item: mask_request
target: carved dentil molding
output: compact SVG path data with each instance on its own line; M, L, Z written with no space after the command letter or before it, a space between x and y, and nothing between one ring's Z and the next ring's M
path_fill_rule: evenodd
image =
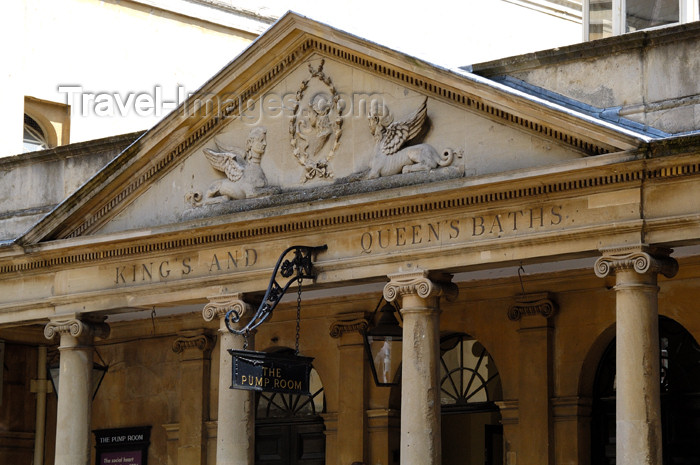
M369 323L367 319L354 319L352 320L342 320L336 321L331 324L329 329L331 338L340 338L343 334L357 331L362 332L367 330L369 326Z
M217 296L209 297L210 302L205 305L202 312L205 321L211 321L215 318L223 318L226 314L228 312L232 310L238 315L239 320L252 311L252 306L244 301L241 294L238 293L234 294L224 294Z
M603 256L598 259L595 263L594 269L597 276L602 278L607 276L612 272L618 270L627 270L631 269L640 274L649 274L660 273L669 278L675 276L678 270L678 264L676 260L668 256L671 252L671 249L649 247L651 246L646 245L632 247L603 249Z
M48 339L52 339L57 335L69 335L73 337L83 337L96 336L104 338L108 336L110 332L110 326L102 321L91 321L74 318L72 319L50 321L44 328L44 336Z
M202 334L191 337L185 336L178 337L174 342L172 348L173 352L180 354L189 349L198 349L204 352L212 349L213 345L213 341L207 335Z
M536 294L526 294L517 296L515 304L508 309L508 318L513 321L518 321L524 316L529 316L540 315L545 318L549 318L555 314L557 310L557 306L550 298L549 293L540 293Z
M456 286L447 279L436 280L431 278L429 272L425 270L418 270L413 272L404 272L389 275L390 282L385 285L383 292L384 298L389 302L396 300L399 296L410 295L416 295L421 298L425 299L431 297L445 295L450 299L456 297L458 290ZM448 278L449 274L443 277Z

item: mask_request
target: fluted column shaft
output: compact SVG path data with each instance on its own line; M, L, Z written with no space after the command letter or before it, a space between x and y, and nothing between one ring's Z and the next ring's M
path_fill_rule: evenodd
M674 276L677 271L677 263L667 255L670 251L643 246L635 249L615 249L608 251L596 262L596 275L603 277L614 271L616 278L616 423L616 463L623 465L662 465L662 456L660 398L660 362L658 320L658 297L657 274L661 273L668 277Z
M384 288L384 298L390 302L400 297L403 320L401 415L401 438L400 455L401 465L439 465L441 460L440 384L439 371L439 296L448 290L452 293L456 293L456 288L447 281L442 284L430 278L426 270L389 275L390 281Z
M254 465L255 417L255 395L254 391L231 389L232 379L232 358L229 349L243 349L244 338L233 334L227 329L225 322L226 313L232 309L238 313L240 318L238 325L242 325L250 319L252 308L244 302L241 294L232 294L210 298L210 303L206 305L203 311L204 319L208 321L218 318L219 322L219 342L220 348L217 435L216 465ZM248 337L248 350L254 350L254 334Z
M90 458L90 429L93 386L92 379L93 355L93 337L96 335L104 337L110 332L108 326L100 322L90 322L78 319L51 321L46 325L44 333L47 339L53 339L56 334L60 335L60 344L59 348L60 358L55 459L55 465L88 465Z

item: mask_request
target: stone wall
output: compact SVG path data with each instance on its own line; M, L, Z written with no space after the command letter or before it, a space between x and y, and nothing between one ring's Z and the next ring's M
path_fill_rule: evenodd
M700 73L700 62L696 59L700 52L700 21L688 24L649 31L641 31L620 36L471 66L474 73L489 77L507 75L598 108L615 110L619 116L673 134L694 130L700 126L700 81L696 78Z
M9 157L0 159L0 241L15 239L71 194L142 134L139 132L36 152Z

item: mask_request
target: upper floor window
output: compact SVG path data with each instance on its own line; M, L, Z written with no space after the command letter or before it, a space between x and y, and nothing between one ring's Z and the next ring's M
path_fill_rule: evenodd
M698 13L700 9L700 0L587 0L584 4L584 35L586 40L593 40L654 27L688 22L698 20Z
M26 114L25 113L24 118L23 152L31 152L50 148L45 134L43 130L35 120Z

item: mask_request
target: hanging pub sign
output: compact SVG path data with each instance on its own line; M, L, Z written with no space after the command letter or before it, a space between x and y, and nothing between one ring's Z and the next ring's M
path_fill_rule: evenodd
M241 350L228 349L233 358L232 369L232 389L239 389L292 394L310 395L310 375L313 358L285 353L280 354Z

